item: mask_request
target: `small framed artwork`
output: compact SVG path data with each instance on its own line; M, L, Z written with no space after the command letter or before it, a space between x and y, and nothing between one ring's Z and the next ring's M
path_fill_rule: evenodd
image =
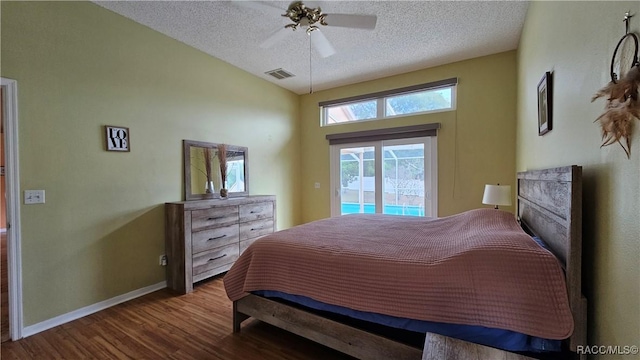
M106 151L113 151L128 152L130 151L130 147L129 128L125 127L107 126L109 125L105 126L106 136Z
M538 118L538 134L541 136L552 130L552 81L551 72L546 72L545 74L539 83L537 88Z

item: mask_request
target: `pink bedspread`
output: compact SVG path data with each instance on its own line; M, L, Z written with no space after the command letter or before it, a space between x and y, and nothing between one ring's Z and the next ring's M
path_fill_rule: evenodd
M573 321L568 302L563 270L556 258L533 241L519 226L512 214L495 209L478 209L439 219L372 214L349 215L316 221L278 232L258 240L247 249L224 277L224 284L229 298L234 301L256 290L271 290L309 297L322 302L358 310L420 320L501 328L548 339L566 339L573 332Z

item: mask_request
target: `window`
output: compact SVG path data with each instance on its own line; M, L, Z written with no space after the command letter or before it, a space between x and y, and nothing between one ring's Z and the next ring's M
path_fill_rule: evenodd
M377 118L377 100L368 101L335 106L326 108L325 115L329 124L334 124L354 121L374 119Z
M411 216L437 216L436 186L437 172L436 137L422 137L331 145L331 181L334 192L332 199L332 216L356 213L378 213Z
M443 89L431 90L385 98L385 116L388 117L402 115L431 112L441 110L449 110L453 109L453 101L454 87L448 87Z
M321 110L321 126L326 126L349 122L381 119L434 112L455 110L456 102L456 92L457 78L436 82L365 95L319 103Z

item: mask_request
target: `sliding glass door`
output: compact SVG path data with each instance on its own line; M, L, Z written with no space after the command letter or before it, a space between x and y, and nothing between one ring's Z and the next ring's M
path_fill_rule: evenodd
M379 213L412 216L436 216L437 202L435 198L436 190L436 137L425 137L395 140L388 140L366 143L331 145L331 185L333 190L332 203L332 216L356 213Z
M376 194L375 177L375 147L363 145L355 147L344 147L339 149L339 186L340 206L339 215L354 213L375 213Z
M390 141L383 143L383 191L384 195L382 199L383 208L382 212L386 214L421 216L425 216L425 200L426 195L425 176L425 144L422 142L418 143L402 141L396 144Z

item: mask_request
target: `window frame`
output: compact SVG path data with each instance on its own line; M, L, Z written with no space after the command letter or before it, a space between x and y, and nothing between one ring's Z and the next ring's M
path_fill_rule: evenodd
M375 158L375 213L382 213L384 206L383 195L384 191L383 186L383 179L384 175L383 170L383 147L389 145L399 145L407 143L420 143L424 144L424 168L426 172L428 168L429 176L424 176L424 205L425 213L424 217L429 217L433 218L438 217L438 184L437 180L438 166L437 136L421 136L417 137L393 138L376 140L355 142L350 143L344 142L336 143L330 145L330 184L331 191L330 198L330 207L331 217L341 216L341 194L340 171L340 153L342 149L356 147L374 147ZM427 202L430 204L427 208Z
M327 101L319 102L320 112L320 126L323 127L347 124L359 122L376 121L387 119L392 119L402 117L419 115L451 111L457 110L457 88L458 78L451 78L443 80L390 90ZM446 89L445 88L451 89L451 107L442 109L429 110L425 111L394 115L387 115L386 112L387 99L395 97L434 90ZM327 123L329 109L346 105L366 102L369 101L376 101L376 117L372 118L335 123Z
M339 212L335 197L339 195L340 180L336 177L340 172L339 157L340 149L344 147L348 147L375 144L378 142L382 143L400 139L407 139L430 138L430 160L429 164L425 164L425 169L430 168L431 177L430 196L431 202L431 217L438 217L438 159L437 132L441 127L441 123L430 123L416 125L348 132L344 132L329 134L325 136L329 143L330 167L330 208L331 216L336 216ZM376 173L382 174L382 165L376 167ZM382 150L376 156L382 158ZM425 201L429 195L425 194ZM425 204L425 215L427 209ZM425 153L427 148L425 143ZM426 184L425 185L425 191L427 191ZM382 178L378 181L382 182Z

